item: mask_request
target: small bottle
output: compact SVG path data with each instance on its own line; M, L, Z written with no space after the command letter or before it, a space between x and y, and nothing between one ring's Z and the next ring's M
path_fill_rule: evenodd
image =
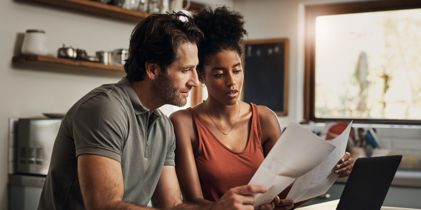
M169 12L170 9L169 6L170 3L169 0L161 0L160 5L160 13L164 14Z
M26 31L22 45L21 52L24 55L46 55L48 54L47 43L45 32L46 31L35 29L28 29Z
M144 13L148 12L148 0L140 0L139 3L138 8L137 10L141 12L146 12Z
M160 8L159 1L157 0L149 0L148 5L148 12L151 13L160 13Z

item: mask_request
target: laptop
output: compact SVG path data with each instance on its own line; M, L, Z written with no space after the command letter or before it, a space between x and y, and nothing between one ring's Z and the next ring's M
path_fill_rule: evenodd
M353 169L349 177L345 187L342 193L338 204L336 210L380 210L392 181L402 158L402 155L394 155L392 156L388 156L365 158L358 158L355 162Z

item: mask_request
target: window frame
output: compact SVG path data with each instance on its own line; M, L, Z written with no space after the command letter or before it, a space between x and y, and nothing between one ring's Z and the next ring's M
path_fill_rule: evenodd
M394 10L413 9L421 8L421 1L417 0L383 0L379 1L352 2L344 3L320 4L310 5L305 6L305 28L304 41L305 45L304 54L304 118L305 121L323 122L343 120L348 121L352 120L358 123L394 124L421 124L421 120L384 119L364 118L353 119L349 118L317 118L315 115L315 21L318 16L333 15L358 13L369 12L390 11Z

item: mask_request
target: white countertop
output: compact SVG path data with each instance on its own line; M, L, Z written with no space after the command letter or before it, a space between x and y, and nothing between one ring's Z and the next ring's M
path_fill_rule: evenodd
M411 187L416 187L420 188L421 186L421 171L412 171L398 170L396 173L391 185L392 186ZM346 183L347 179L348 178L341 178L337 180L337 182L342 183Z
M308 206L299 208L295 209L297 210L336 210L337 205L339 201L340 200L334 200L332 201L326 202L318 204ZM408 208L390 207L382 207L381 210L419 210L421 209Z
M421 171L410 171L398 170L396 173L394 180L392 181L392 185L399 186L400 186L421 187Z

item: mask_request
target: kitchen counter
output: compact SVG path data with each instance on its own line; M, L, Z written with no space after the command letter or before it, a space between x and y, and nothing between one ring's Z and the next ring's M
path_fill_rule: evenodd
M409 171L399 170L396 174L389 189L384 202L384 206L396 206L408 208L416 208L421 209L421 203L419 200L419 196L421 193L421 171ZM313 199L306 204L308 205L320 203L337 199L339 199L346 184L347 178L341 178L343 179L338 179L336 183L332 186L324 196L320 196Z
M392 186L411 187L421 188L421 171L407 171L399 170L401 171L397 171L395 176L392 182ZM44 183L45 179L45 176L28 175L12 174L13 175L9 175L9 184L14 185L23 186L42 187ZM348 178L342 178L337 180L338 183L346 183L347 179Z
M396 173L391 185L393 186L408 187L412 187L421 188L421 171L410 171L398 170ZM342 178L337 180L338 183L346 183L347 178Z
M331 201L318 204L308 206L299 208L295 209L297 210L335 210L339 201L340 200L335 200ZM391 207L382 206L381 210L418 210L420 209L409 208Z
M392 185L395 186L417 187L420 187L421 189L421 171L397 171L397 172L393 181L392 180Z
M411 195L415 191L417 192L421 190L421 171L405 171L401 170L396 173L394 180L393 179L388 199L393 200L392 204L395 203L401 203L394 201L398 198L394 198L401 194L405 194L404 190L409 191L409 195ZM44 184L46 176L26 175L17 174L13 174L9 176L9 186L18 187L29 187L34 189L38 188L41 190ZM337 184L334 186L343 186L335 190L332 188L333 191L339 191L336 193L330 192L331 199L339 198L342 189L345 184L347 180L346 178L342 178L337 180ZM406 196L407 198L412 196ZM322 199L318 202L323 201ZM337 194L336 196L333 194Z

